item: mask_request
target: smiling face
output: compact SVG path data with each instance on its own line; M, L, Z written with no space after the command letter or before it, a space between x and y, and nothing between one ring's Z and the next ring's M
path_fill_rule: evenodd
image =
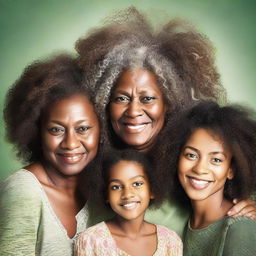
M184 146L179 159L178 170L178 174L180 182L188 197L193 201L207 200L216 196L219 198L223 198L224 186L227 179L233 179L233 173L230 167L232 154L224 146L219 137L214 136L205 129L198 128L198 129L194 131Z
M141 68L142 69L128 70L123 71L117 82L112 93L110 107L110 118L112 126L116 134L128 145L142 151L147 151L152 145L157 135L158 135L164 124L165 116L167 108L161 91L158 86L156 79L153 73Z
M150 191L150 186L142 165L136 162L130 161L126 161L122 160L117 163L113 165L109 171L108 182L108 193L107 200L113 210L121 219L128 220L134 220L139 218L143 221L145 212L148 207L150 201L153 197Z
M98 120L94 111L93 106L85 96L81 95L73 95L73 96L56 101L47 108L41 122L41 138L42 142L43 159L46 163L49 169L61 175L75 175L81 172L95 156L97 152L99 137L99 125Z

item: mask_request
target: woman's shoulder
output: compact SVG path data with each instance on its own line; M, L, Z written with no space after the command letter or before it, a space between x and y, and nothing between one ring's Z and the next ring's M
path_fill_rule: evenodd
M256 241L256 221L253 220L245 217L239 217L235 218L227 218L226 222L227 228L224 247L224 254L222 255L242 255L247 256L256 255L256 249L255 245Z
M40 195L41 191L40 184L36 177L29 171L25 169L20 169L14 173L6 179L0 184L0 190L1 198L3 199L4 197L9 199L13 197L17 200L27 199L32 198L38 198Z
M230 217L228 219L227 217L225 222L228 227L228 229L230 229L238 231L241 230L239 231L245 230L243 231L250 230L256 230L256 221L246 217L238 217L234 218Z

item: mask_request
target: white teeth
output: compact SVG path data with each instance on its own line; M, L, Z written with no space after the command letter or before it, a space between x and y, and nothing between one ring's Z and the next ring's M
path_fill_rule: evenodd
M64 157L70 160L74 161L78 160L80 156L78 155L76 156L70 156Z
M122 204L121 206L128 210L134 209L137 205L139 203L135 202L131 202L131 203Z
M129 207L134 205L137 204L133 202L133 203L124 204L123 206L125 207Z
M195 183L199 185L204 185L209 183L209 181L200 180L192 179L194 178L190 179Z
M140 129L146 126L146 124L141 124L143 125L137 125L135 126L131 125L127 125L128 128L134 130Z

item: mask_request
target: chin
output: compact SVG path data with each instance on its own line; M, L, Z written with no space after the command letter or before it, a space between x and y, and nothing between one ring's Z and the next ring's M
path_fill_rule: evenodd
M124 139L124 142L128 145L132 147L143 147L148 144L150 144L148 140L138 138L138 139L129 140L125 139L127 140Z

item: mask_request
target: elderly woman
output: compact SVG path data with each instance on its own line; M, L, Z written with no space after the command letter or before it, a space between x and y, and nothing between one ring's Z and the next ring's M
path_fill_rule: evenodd
M170 193L172 185L171 171L166 167L171 153L166 142L166 137L169 132L167 128L173 114L192 105L199 99L210 99L225 102L226 98L226 93L219 80L219 75L214 65L214 50L209 40L183 21L175 20L170 21L158 31L153 29L142 14L134 8L130 8L117 14L110 23L101 28L94 30L84 38L77 41L76 48L79 55L79 66L87 71L86 76L87 81L94 90L97 110L101 113L100 117L103 122L102 136L106 145L120 149L130 147L146 153L152 157L152 161L157 167L154 173L155 179L165 188L163 193L167 199L160 209L147 214L149 221L162 224L174 229L181 234L187 219L188 209L178 208L178 198L170 200ZM241 202L233 208L233 214L255 213L255 205L249 200Z
M36 62L26 68L24 72L10 90L6 98L6 104L4 112L8 139L15 145L19 157L27 162L27 166L17 171L3 182L0 187L0 255L49 255L53 256L64 255L70 256L73 252L73 241L77 234L86 228L88 212L85 198L82 198L78 186L79 179L84 170L94 158L97 152L99 137L99 123L92 104L90 91L82 83L81 72L74 59L66 55L62 55L49 60ZM83 182L85 187L90 183L86 169Z

